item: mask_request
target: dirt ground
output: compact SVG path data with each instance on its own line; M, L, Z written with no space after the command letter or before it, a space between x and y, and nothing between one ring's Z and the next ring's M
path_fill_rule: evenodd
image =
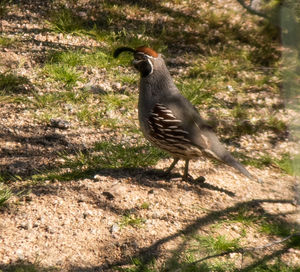
M0 268L20 262L36 263L43 268L55 267L59 271L115 271L113 266L131 264L131 259L149 256L157 258L157 263L161 264L177 250L184 248L186 240L182 236L194 233L205 235L210 232L210 227L232 213L238 212L241 207L250 206L260 211L260 213L285 222L300 224L298 201L297 183L295 178L274 167L266 167L262 169L247 166L248 170L262 180L261 184L243 177L227 166L214 164L206 159L191 162L190 173L193 177L205 176L205 183L182 182L176 172L183 173L184 163L180 161L169 181L163 177L161 169L165 169L171 162L171 159L163 159L153 168L117 169L101 169L91 178L81 179L67 182L51 181L32 183L25 179L14 181L13 192L25 191L25 195L18 195L11 198L8 206L0 210ZM83 127L76 124L67 129L55 128L34 120L31 112L21 103L4 103L0 103L0 168L17 176L26 177L53 166L60 160L57 156L58 152L86 149L104 139L117 140L119 132L112 129ZM71 45L75 38L40 32L43 26L29 5L28 9L10 11L9 16L0 20L3 33L22 36L20 47L0 48L1 73L8 69L16 69L19 73L30 77L38 58L43 58L43 52L59 39L61 44ZM247 238L241 241L246 246L261 246L280 238L259 232L250 227L247 231ZM233 223L218 229L219 233L233 239L240 236L240 223ZM300 264L300 249L289 249L282 257L289 264ZM283 139L276 144L283 150L294 147L295 143L288 139ZM124 224L126 214L135 219L142 219L137 225ZM75 37L77 45L86 42L82 37ZM26 93L33 86L24 84L25 88L19 91ZM238 262L242 262L239 255L233 255L232 259ZM282 249L279 244L271 250ZM269 145L270 153L275 152ZM89 46L94 46L91 40ZM25 63L21 68L20 62Z

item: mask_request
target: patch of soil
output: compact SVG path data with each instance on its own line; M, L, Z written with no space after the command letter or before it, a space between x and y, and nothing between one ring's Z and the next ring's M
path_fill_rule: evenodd
M211 226L243 207L256 207L262 215L267 215L282 222L300 224L295 189L296 179L273 168L258 169L248 166L249 171L262 180L260 184L243 177L227 166L214 164L206 159L191 162L190 173L193 177L205 176L205 183L183 182L175 174L169 179L162 177L160 169L165 169L171 162L170 158L161 161L152 169L109 169L99 170L93 178L81 179L68 182L48 181L41 184L33 184L26 181L12 181L14 190L30 192L24 196L15 196L10 200L10 204L0 210L0 269L6 265L24 261L34 263L38 261L39 265L46 268L53 266L60 271L114 271L113 265L130 264L133 257L158 257L157 264L162 263L172 255L172 251L184 248L186 240L181 236L196 233L206 235L210 230ZM36 122L30 111L20 103L0 103L0 163L1 171L26 178L59 163L58 152L76 152L87 149L97 142L108 139L112 141L120 136L120 132L104 128L98 129L73 124L67 129L56 128L44 123ZM22 10L16 6L2 22L2 31L8 35L21 34L20 46L2 49L1 56L1 74L10 69L15 69L30 80L35 76L34 69L36 64L43 61L45 51L52 47L99 46L97 42L90 40L87 44L85 38L45 32L43 22L29 0L29 9ZM267 236L254 228L247 230L246 246L259 246L273 241L277 237ZM223 227L217 232L233 238L240 237L241 226L237 223L230 226ZM275 153L272 146L254 141L250 144L246 136L239 141L243 150L260 143L262 148ZM292 264L300 263L300 250L294 249L284 254L283 258ZM280 141L281 149L295 145L294 143ZM174 171L182 173L184 165L181 161ZM266 140L270 135L262 135L260 141ZM127 218L133 219L132 223L125 223ZM43 91L52 91L50 87ZM20 63L27 64L20 67Z

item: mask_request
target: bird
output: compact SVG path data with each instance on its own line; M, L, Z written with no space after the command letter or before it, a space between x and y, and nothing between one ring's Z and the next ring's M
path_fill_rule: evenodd
M141 46L134 48L124 46L116 49L113 53L113 57L116 58L123 52L129 52L133 54L133 65L140 73L138 108L138 117L141 131L146 139L154 145L170 154L174 159L166 173L170 173L173 169L179 160L185 160L185 167L182 179L187 180L192 177L188 174L189 168L189 161L203 157L208 157L228 165L232 167L251 180L257 180L241 163L237 161L219 140L217 136L213 130L201 116L198 110L193 106L189 100L184 97L176 86L161 54L146 46Z

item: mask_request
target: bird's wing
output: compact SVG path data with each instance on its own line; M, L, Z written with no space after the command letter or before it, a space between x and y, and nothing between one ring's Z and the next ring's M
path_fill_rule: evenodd
M148 137L150 141L151 141L158 146L176 156L181 157L193 157L195 158L201 156L201 149L195 147L191 140L188 132L183 128L183 124L182 120L177 118L169 108L162 104L156 103L152 109L148 119L148 124L150 129Z
M220 142L210 126L203 120L197 110L188 100L181 96L175 96L169 98L165 103L166 107L170 110L175 117L180 120L184 120L182 123L182 129L188 133L187 137L193 145L198 147L203 152L207 155L224 163L228 165L233 167L246 176L251 179L256 180L244 167L244 166L237 161L235 159L226 149L222 143Z
M212 129L212 127L207 124L205 120L203 120L196 108L186 99L182 96L176 96L169 97L163 104L170 110L177 120L182 120L182 129L188 132L188 136L190 141L195 145L202 149L211 149L212 146L218 144L222 145L218 140L215 134Z

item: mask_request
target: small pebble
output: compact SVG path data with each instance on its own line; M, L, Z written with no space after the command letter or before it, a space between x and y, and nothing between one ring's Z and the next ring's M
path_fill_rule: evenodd
M113 224L111 227L110 232L113 233L119 232L120 228L118 224Z
M113 194L109 193L111 192L104 191L102 194L109 200L113 200L115 198Z
M103 176L97 174L93 177L95 181L101 181L102 177Z
M54 128L65 129L69 129L71 127L71 123L65 120L59 119L52 119L54 118L50 119L50 126Z

